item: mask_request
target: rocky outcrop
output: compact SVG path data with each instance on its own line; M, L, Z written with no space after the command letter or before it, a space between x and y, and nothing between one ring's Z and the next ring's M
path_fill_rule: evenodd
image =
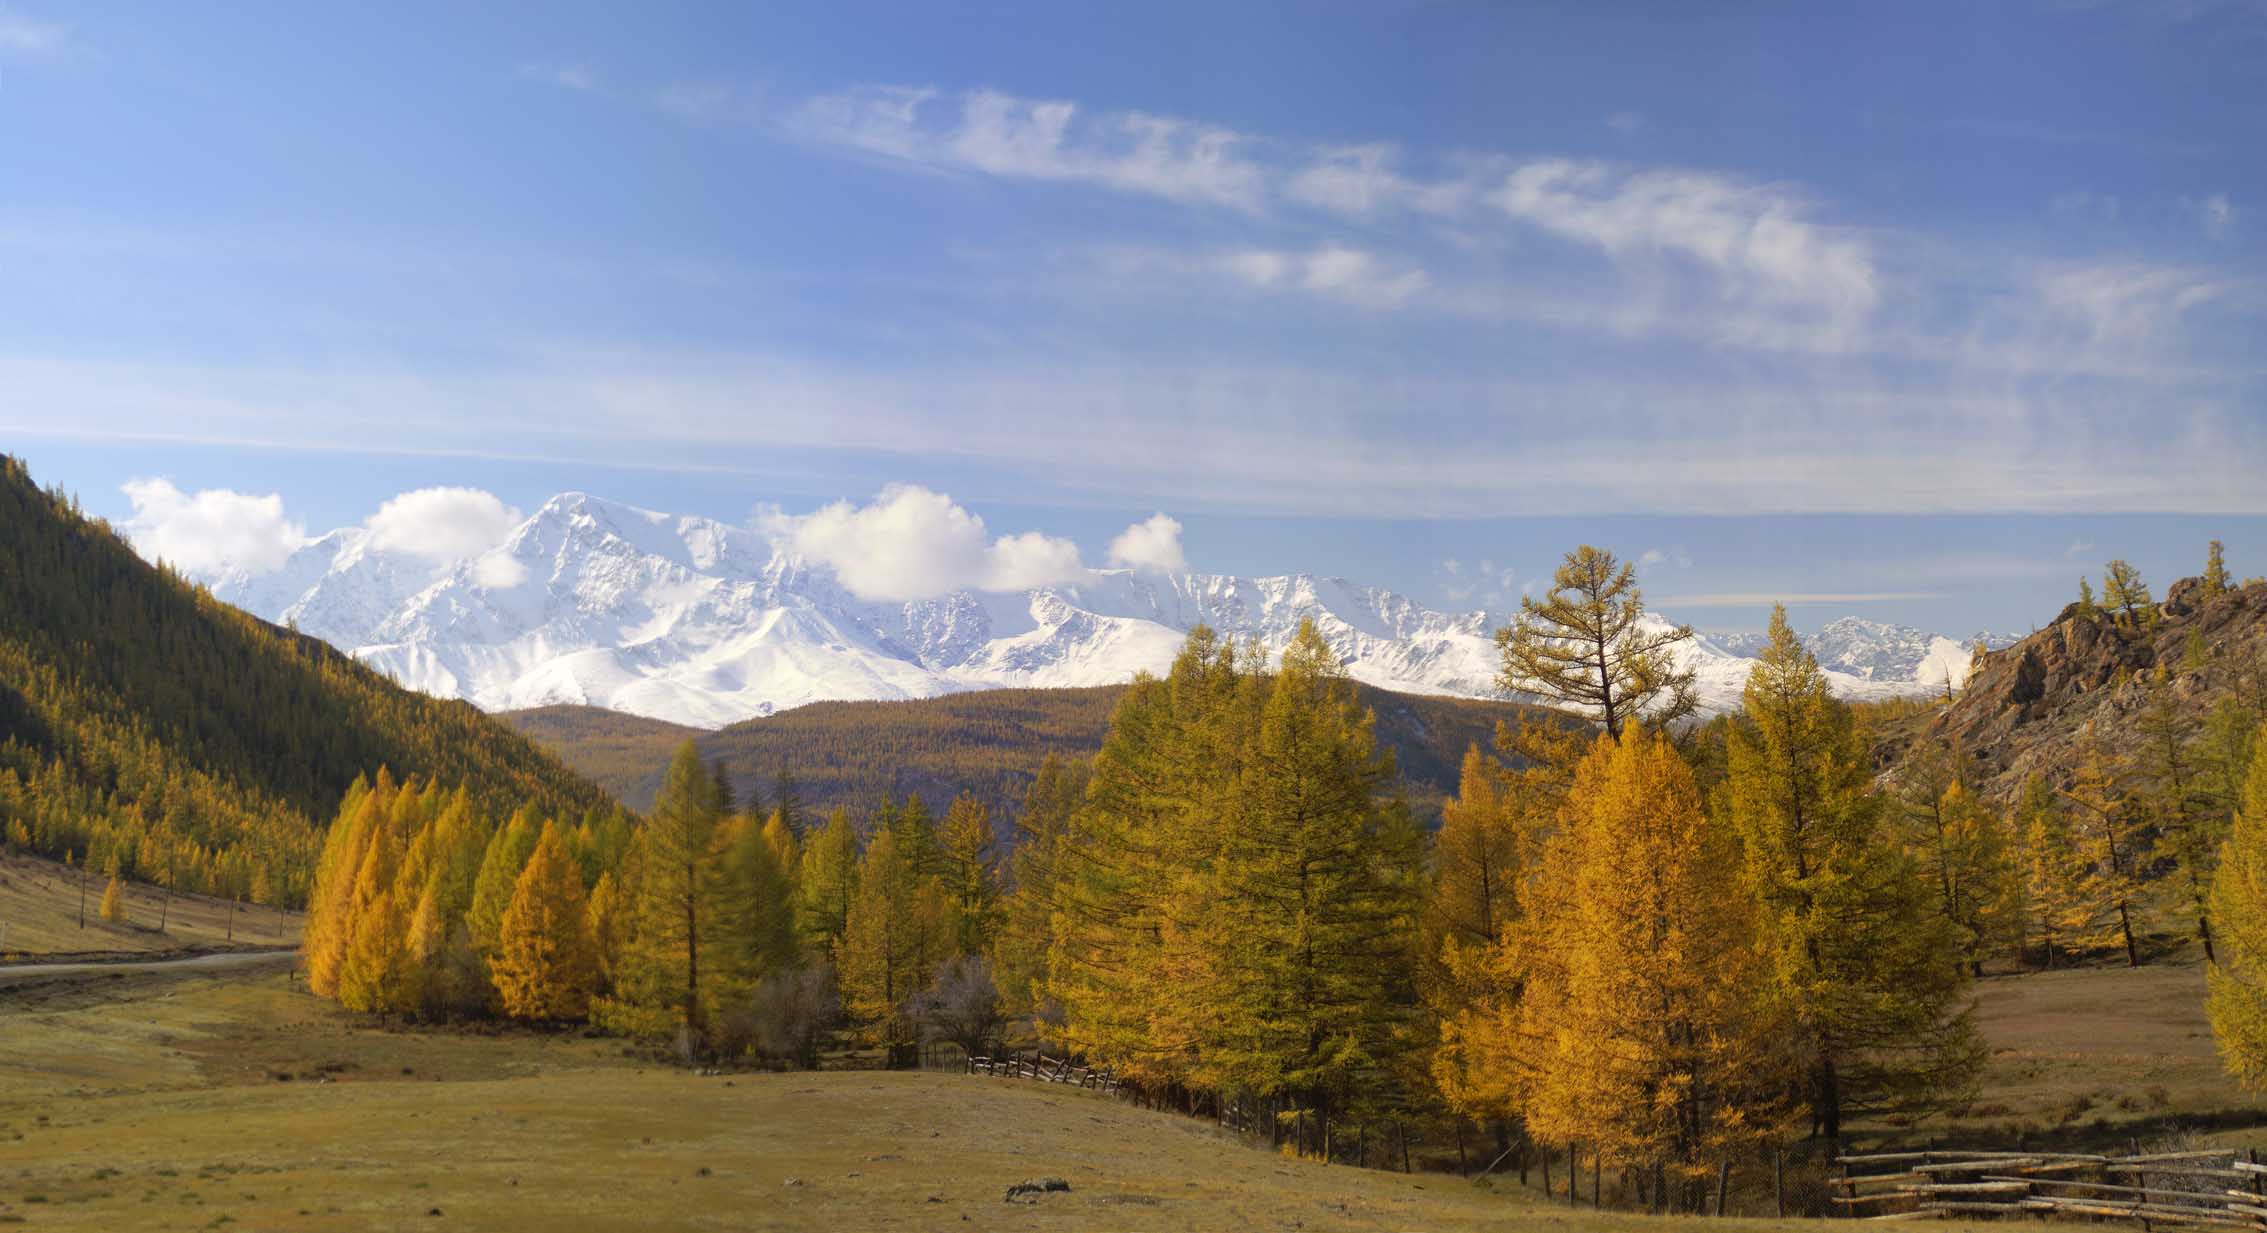
M2114 753L2138 746L2134 722L2155 686L2168 687L2179 705L2200 716L2230 690L2257 691L2267 679L2267 583L2254 583L2206 601L2199 578L2185 578L2170 586L2157 620L2134 627L2106 612L2083 614L2076 603L2065 608L2050 625L2007 647L1978 658L1965 690L1924 725L1893 739L1882 752L1885 769L1893 770L1915 742L1950 741L1969 759L1974 780L1991 796L2011 799L2033 773L2055 784L2065 780L2078 759L2080 742L2089 725Z

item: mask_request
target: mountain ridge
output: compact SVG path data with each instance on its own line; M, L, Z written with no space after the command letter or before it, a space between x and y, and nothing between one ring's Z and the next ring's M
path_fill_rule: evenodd
M1278 650L1304 620L1314 620L1356 681L1395 691L1472 698L1497 697L1494 630L1512 619L1508 612L1437 612L1393 591L1306 572L1264 577L1093 568L1077 581L1014 592L960 590L903 604L859 599L823 568L774 545L757 529L643 509L572 491L550 499L490 551L437 564L378 547L364 527L343 528L309 541L274 571L209 578L215 596L322 638L408 687L502 711L556 704L592 705L711 730L818 701L913 699L981 689L1108 686L1163 667L1194 623ZM1837 692L1862 699L1931 692L1966 675L1966 645L1923 631L1846 618L1827 662ZM1704 636L1679 649L1709 712L1736 707L1751 660Z

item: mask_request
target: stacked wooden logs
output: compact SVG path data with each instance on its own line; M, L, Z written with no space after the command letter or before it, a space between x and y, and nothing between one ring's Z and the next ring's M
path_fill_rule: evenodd
M2148 1229L2158 1224L2267 1231L2267 1165L2258 1164L2255 1151L2241 1157L2232 1149L2122 1155L2008 1151L1928 1151L1838 1156L1840 1193L1829 1200L1845 1214L1878 1220L1990 1215L2031 1218L2056 1215L2131 1220Z

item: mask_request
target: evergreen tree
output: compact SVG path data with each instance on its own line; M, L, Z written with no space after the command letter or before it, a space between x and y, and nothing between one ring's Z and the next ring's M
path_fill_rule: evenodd
M776 776L774 789L773 810L783 818L789 830L799 836L807 829L806 808L795 780L790 772L783 767Z
M501 925L499 945L492 972L504 1012L514 1018L549 1021L577 1020L586 1016L598 979L597 957L581 875L555 825L546 823L524 871L519 876Z
M1725 809L1745 855L1748 876L1762 907L1762 935L1776 957L1770 993L1780 1002L1808 1058L1807 1101L1817 1132L1838 1143L1846 1115L1865 1110L1921 1107L1969 1088L1985 1056L1974 1031L1957 944L1947 920L1930 912L1911 862L1883 835L1881 801L1871 788L1868 744L1847 705L1834 698L1822 671L1788 626L1783 607L1773 610L1769 640L1745 686L1743 719L1730 733Z
M1673 649L1694 637L1689 626L1666 628L1648 621L1632 567L1605 551L1583 544L1555 570L1552 588L1542 600L1523 596L1518 622L1495 633L1503 659L1499 684L1506 692L1535 694L1598 720L1609 735L1619 735L1626 722L1639 718L1663 727L1693 713L1697 706L1692 672L1675 668Z
M2221 959L2207 967L2207 1012L2227 1070L2247 1091L2267 1092L2267 758L2254 759L2240 807L2220 857L2211 890L2211 909L2220 926ZM2258 741L2267 744L2267 728L2262 729Z

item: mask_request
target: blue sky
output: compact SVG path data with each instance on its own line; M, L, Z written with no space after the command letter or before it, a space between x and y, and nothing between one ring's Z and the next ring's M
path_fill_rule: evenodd
M734 520L921 484L982 516L991 532L1065 536L1095 565L1129 521L1167 511L1198 570L1339 573L1449 607L1506 602L1581 539L1642 555L1655 602L1707 628L1756 628L1764 596L1794 597L1798 624L1854 613L1950 630L2029 629L2113 554L2161 581L2193 570L2213 535L2245 574L2267 570L2267 8L2255 0L1871 6L1125 5L524 6L86 5L0 0L0 442L102 514L148 526L170 508L130 502L129 480L279 498L205 507L311 531L367 518L398 492L477 487L524 511L563 488Z

